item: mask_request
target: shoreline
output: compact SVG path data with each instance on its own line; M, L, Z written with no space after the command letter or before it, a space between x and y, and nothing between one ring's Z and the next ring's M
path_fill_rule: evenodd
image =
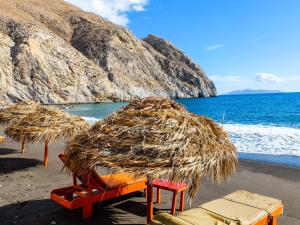
M238 152L238 155L239 161L251 162L255 163L259 163L267 165L284 167L285 168L289 168L296 169L300 171L300 156L294 155L280 155L270 154L254 153L250 153Z
M40 103L43 105L55 105L62 106L67 105L65 106L72 105L76 105L89 104L93 104L110 103L121 103L128 102L135 99L134 97L133 99L121 100L109 100L86 102L79 102L61 103ZM193 99L212 98L219 97L219 95L215 96L201 97L195 97L177 98L168 98L173 100L184 99ZM152 97L156 97L158 96L154 96Z
M271 166L275 166L284 168L288 168L298 170L300 171L300 156L294 155L287 155L283 154L283 155L268 154L245 152L238 152L238 160L244 162L248 162L256 164L261 164ZM5 127L2 125L0 125L0 136L5 136L3 129ZM9 145L13 144L15 147L16 143L10 139L5 140ZM0 148L1 150L1 146L0 144ZM1 153L0 151L0 155L1 157Z
M295 166L291 166L287 164L279 163L274 163L261 160L253 160L243 159L239 159L239 162L248 163L259 165L263 165L268 166L277 167L277 168L279 167L285 169L290 169L295 170L300 172L300 167Z
M296 94L300 93L300 92L282 92L278 93L265 93L247 94L237 94L233 95L221 94L215 96L201 97L193 97L175 98L168 98L173 100L186 99L203 99L220 97L229 96L237 96L242 95L240 96L249 95L264 95L283 94ZM78 102L60 103L40 103L43 105L70 105L93 104L109 103L128 102L134 99L132 99L129 99L125 100L106 100L100 101L82 102ZM159 97L157 96L152 96L155 97Z

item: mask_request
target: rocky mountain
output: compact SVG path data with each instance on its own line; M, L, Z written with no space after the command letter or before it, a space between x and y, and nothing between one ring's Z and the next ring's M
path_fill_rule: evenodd
M93 102L109 100L122 101L137 97L156 96L175 98L204 97L216 96L217 92L213 82L209 80L201 68L193 62L182 52L169 42L153 35L141 40L137 39L132 33L125 28L109 22L94 14L85 12L61 0L0 0L0 103L7 103L30 99L45 103Z

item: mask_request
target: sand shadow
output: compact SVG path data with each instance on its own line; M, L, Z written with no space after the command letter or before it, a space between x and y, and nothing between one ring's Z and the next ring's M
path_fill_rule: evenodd
M4 148L0 148L0 155L5 155L14 154L19 152L21 152L15 149Z
M141 217L145 217L146 219L147 213L147 206L146 199L143 192L138 192L134 193L131 194L133 194L137 197L139 197L143 199L141 202L139 198L139 201L132 200L122 201L124 202L119 202L119 204L114 204L114 207L118 209L122 210L130 214L135 215ZM158 207L158 208L155 207L153 208L154 214L159 211L166 211L166 213L169 209L162 208Z
M145 203L129 200L129 201L124 202L115 206L117 208L127 212L131 214L133 214L139 216L146 217L146 210L147 208Z
M48 225L52 223L63 225L92 225L97 224L108 225L121 224L126 225L133 224L131 221L135 219L127 213L110 206L98 208L98 209L94 207L94 212L93 217L87 220L82 219L82 211L79 209L70 211L66 209L54 202L49 199L45 199L43 200L34 200L11 204L0 207L0 218L1 224L19 224L42 225ZM140 225L144 223L133 223ZM146 218L142 218L143 221Z
M38 165L42 165L42 163L41 161L36 159L20 158L0 158L0 174L3 173L9 173L17 171L26 169L31 167L35 167Z

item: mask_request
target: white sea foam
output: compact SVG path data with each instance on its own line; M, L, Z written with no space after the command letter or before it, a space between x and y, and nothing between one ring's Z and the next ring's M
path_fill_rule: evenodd
M90 125L94 125L98 120L102 120L100 119L98 119L94 117L86 117L82 116L82 118L86 120Z
M236 146L239 152L252 153L270 154L279 155L291 155L300 156L300 129L295 128L283 127L268 126L260 125L253 125L231 124L224 124L224 129L229 132L232 140Z
M232 140L236 146L239 152L250 153L270 154L279 155L291 155L300 156L300 129L295 128L258 125L229 124L224 124L223 127L229 133ZM82 117L91 125L95 124L100 119L93 117Z

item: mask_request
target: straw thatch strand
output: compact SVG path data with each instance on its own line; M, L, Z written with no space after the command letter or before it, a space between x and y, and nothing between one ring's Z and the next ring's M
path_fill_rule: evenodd
M76 116L72 116L56 107L46 107L38 106L34 112L28 114L19 121L13 123L5 129L5 134L11 138L16 141L22 141L25 137L28 141L35 142L42 141L46 141L50 143L59 139L73 137L80 132L89 128L88 124L85 120L80 117Z
M85 171L93 169L97 166L105 167L109 168L113 171L124 171L132 173L138 176L147 176L152 179L157 178L165 178L177 181L182 181L188 183L190 187L189 196L193 197L197 190L202 179L209 176L214 181L218 181L222 179L227 179L235 170L237 163L236 149L225 131L210 119L190 113L182 106L168 99L150 98L139 100L133 100L125 107L104 120L98 122L88 131L82 133L74 138L67 146L65 152L67 157L66 164L69 171L79 174Z
M35 111L38 105L39 104L33 101L24 101L26 102L22 102L14 104L10 106L6 107L0 109L0 124L7 124L14 120L15 122L21 119L29 113L31 113Z

